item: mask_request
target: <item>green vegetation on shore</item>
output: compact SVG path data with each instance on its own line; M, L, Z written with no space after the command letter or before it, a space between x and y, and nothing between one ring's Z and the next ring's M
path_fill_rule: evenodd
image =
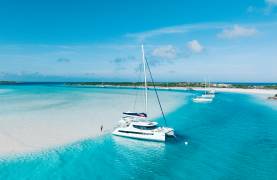
M91 86L126 86L135 87L144 86L144 83L142 82L68 82L70 83L65 83L65 85L72 85ZM234 88L253 89L277 89L277 85L257 85L243 84L239 84L233 83L235 84L214 83L212 83L211 82L210 87L219 88ZM199 82L155 82L155 86L160 87L182 87L186 88L201 87L205 87L205 83ZM149 83L149 86L151 86L151 83Z
M211 83L207 86L215 88L233 88L252 89L277 89L277 84L266 84L236 83ZM62 84L73 86L102 86L106 87L109 86L134 87L140 87L144 86L144 82L66 82ZM170 88L175 87L186 88L205 87L205 83L201 82L155 82L155 86L160 87ZM31 84L38 83L36 84L44 83L49 84L50 82L49 83L45 82L27 82L5 81L0 81L0 85L4 85L23 84ZM148 83L148 86L152 86L152 83Z

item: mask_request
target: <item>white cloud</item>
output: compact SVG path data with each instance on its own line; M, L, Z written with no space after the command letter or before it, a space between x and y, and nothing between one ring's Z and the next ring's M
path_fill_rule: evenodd
M170 34L183 33L186 31L178 27L169 27L167 28L163 28L155 30L143 32L142 33L128 34L125 36L138 39L140 41L144 41L146 39L156 36Z
M274 10L277 6L277 0L265 0L266 5L267 5L264 9L264 14L266 15L270 15Z
M265 0L265 4L266 3L270 5L277 5L277 0Z
M275 9L276 9L277 5L277 0L264 0L265 7L264 5L264 7L260 7L250 6L247 8L247 13L258 13L266 15L268 15L272 14Z
M249 36L253 35L257 33L257 30L254 28L245 28L248 27L261 27L277 25L275 21L270 21L272 22L254 23L245 23L241 25L233 25L227 22L209 23L187 24L185 24L177 26L171 26L158 29L155 29L147 31L137 33L133 33L125 34L124 37L130 38L139 42L139 43L143 42L152 38L159 38L165 35L182 35L186 33L193 32L204 32L204 33L208 30L214 30L218 31L219 30L224 29L223 32L218 34L219 37L225 38L242 37ZM264 11L255 7L256 6L249 6L247 10L248 13L264 13ZM249 34L251 35L246 35Z
M167 35L180 34L193 31L196 30L202 30L219 28L223 26L225 24L221 23L201 23L199 24L186 24L177 26L163 27L165 28L156 29L148 31L137 33L130 33L125 35L126 37L133 38L137 39L139 41L143 41L149 38L150 38L163 35Z
M204 47L198 42L200 41L194 40L190 41L187 43L188 50L189 49L191 52L196 53L201 53L204 49Z
M231 28L222 29L224 30L218 34L219 39L220 38L227 39L232 39L242 37L247 37L254 36L257 32L258 31L254 28L248 28L237 25L235 25Z
M152 53L152 56L168 59L172 59L176 58L176 53L177 55L176 49L175 47L171 45L166 45L168 46L162 46L154 49Z

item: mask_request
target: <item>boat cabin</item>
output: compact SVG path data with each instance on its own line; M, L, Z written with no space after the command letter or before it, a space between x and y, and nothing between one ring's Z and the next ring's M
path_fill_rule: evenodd
M142 113L130 112L123 112L124 115L138 117L147 117L147 114L146 113Z
M147 122L133 122L132 125L134 128L142 130L153 130L157 128L158 128L158 123L154 122L149 122L149 121Z

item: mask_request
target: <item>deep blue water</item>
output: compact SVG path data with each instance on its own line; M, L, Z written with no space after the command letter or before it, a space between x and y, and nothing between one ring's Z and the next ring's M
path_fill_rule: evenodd
M4 159L0 160L0 179L10 180L25 179L135 179L247 179L255 180L258 179L277 179L277 109L263 102L259 99L249 95L226 93L218 93L214 101L209 104L197 104L190 101L183 105L167 116L169 126L175 127L177 138L164 143L149 142L116 137L109 134L93 139L89 139L71 144L67 146L39 153L26 155ZM189 98L193 97L195 92L183 92L188 93ZM158 119L161 123L163 119ZM188 145L184 144L187 140Z

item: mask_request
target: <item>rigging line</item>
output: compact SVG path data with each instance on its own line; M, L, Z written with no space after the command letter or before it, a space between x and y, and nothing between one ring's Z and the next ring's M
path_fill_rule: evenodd
M138 82L138 86L137 87L137 82L135 82L135 92L136 90L135 100L133 106L133 111L135 112L136 111L136 107L137 101L139 95L140 89L140 82L142 78L142 68L140 65L139 70Z
M149 70L149 74L151 79L154 90L157 97L158 102L160 107L160 109L162 113L163 118L166 126L167 126L167 123L163 109L161 104L160 99L158 95L158 94L154 81L151 70L150 69L147 58L145 56L145 60L148 70Z

